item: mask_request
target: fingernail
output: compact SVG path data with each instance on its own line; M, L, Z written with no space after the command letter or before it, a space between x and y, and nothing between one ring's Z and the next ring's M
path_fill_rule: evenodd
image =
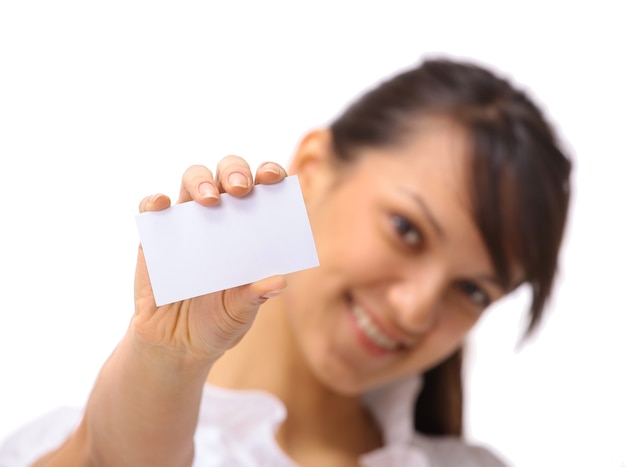
M266 299L268 299L276 296L279 295L285 291L287 287L284 287L284 288L277 290L270 291L262 295L261 298Z
M243 174L235 172L232 173L228 175L228 184L232 187L236 187L247 188L248 186L248 180Z
M277 175L281 175L281 172L279 167L275 164L271 163L266 163L261 169L265 172L272 173Z
M150 197L149 202L151 204L157 201L162 195L163 194L155 194Z
M219 195L215 186L212 184L208 182L204 182L199 185L198 190L200 194L203 198L219 198Z

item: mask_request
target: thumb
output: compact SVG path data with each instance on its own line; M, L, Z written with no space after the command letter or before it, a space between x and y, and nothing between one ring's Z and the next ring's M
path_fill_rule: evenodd
M243 324L251 321L261 305L271 298L281 294L287 287L287 281L285 276L281 275L276 275L239 287L225 291L223 302L225 312L236 322Z
M286 290L288 284L285 276L281 275L276 275L251 284L251 291L253 295L258 295L262 303L271 298L281 294Z

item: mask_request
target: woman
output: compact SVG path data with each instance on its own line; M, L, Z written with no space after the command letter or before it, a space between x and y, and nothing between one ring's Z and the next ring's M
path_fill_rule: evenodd
M188 465L355 466L501 466L494 454L462 443L461 352L464 338L489 305L524 283L531 287L533 300L529 312L529 333L537 326L552 286L568 207L570 165L540 111L523 93L479 66L432 59L381 84L352 105L330 127L306 134L293 157L288 172L298 175L317 246L321 266L289 275L271 277L248 285L156 308L140 247L135 283L135 312L125 336L101 370L83 414L55 414L16 435L4 448L4 459L37 465L183 466ZM253 175L245 160L231 155L220 162L214 177L207 167L193 166L184 173L179 202L195 200L209 207L219 203L220 192L244 197L255 184L279 183L288 173L276 163L264 163ZM141 211L163 210L171 204L166 195L154 195L141 201Z

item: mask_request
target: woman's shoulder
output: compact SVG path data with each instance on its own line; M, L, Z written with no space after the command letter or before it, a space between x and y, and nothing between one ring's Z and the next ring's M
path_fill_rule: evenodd
M472 444L461 438L453 436L426 436L417 432L411 441L411 445L423 451L428 457L430 461L430 467L445 467L453 465L460 467L510 467L493 451L483 446Z
M421 389L422 379L416 375L394 382L370 392L365 396L364 401L381 428L385 442L384 447L365 456L366 466L370 467L403 465L437 467L510 467L493 452L483 447L469 443L460 437L450 436L428 436L415 431L413 425L412 409L415 396Z
M433 437L416 434L412 439L404 443L391 444L367 454L361 458L361 464L365 467L397 467L410 465L416 467L510 467L494 453L483 447L470 444L457 437Z

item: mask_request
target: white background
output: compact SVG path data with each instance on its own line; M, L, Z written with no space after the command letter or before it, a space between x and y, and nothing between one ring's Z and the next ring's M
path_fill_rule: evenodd
M133 310L132 279L138 238L133 217L142 196L162 191L176 197L181 172L193 162L211 165L230 152L247 157L254 165L269 158L286 164L304 131L326 123L366 87L429 54L469 58L504 72L538 98L575 157L573 208L562 257L562 271L548 317L535 339L519 347L526 296L521 292L489 313L473 335L468 372L468 437L495 447L516 466L619 466L626 465L626 340L624 200L626 77L623 2L528 2L418 2L264 1L260 2L14 1L0 3L0 438L33 417L61 404L81 404L98 370L122 334Z

